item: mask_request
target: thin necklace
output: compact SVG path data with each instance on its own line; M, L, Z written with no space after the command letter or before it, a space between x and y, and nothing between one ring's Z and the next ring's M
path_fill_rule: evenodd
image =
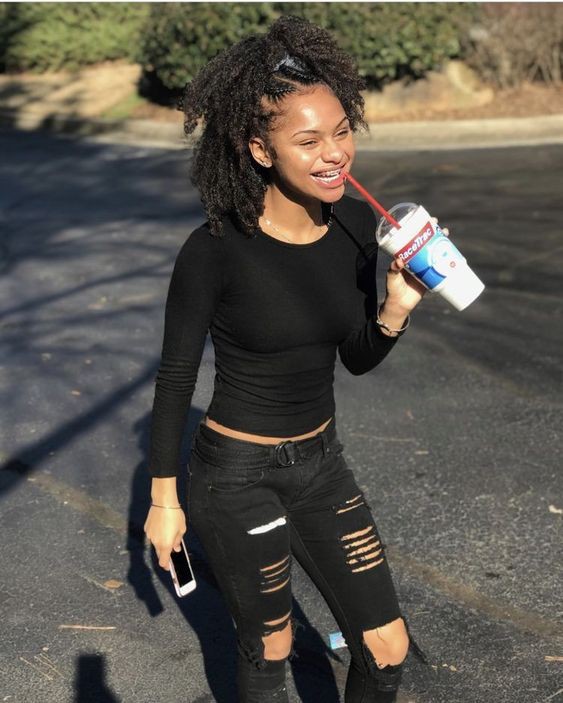
M262 215L264 222L280 235L287 241L290 243L295 244L294 240L288 238L279 228L266 217ZM327 223L326 222L327 230L330 228L332 220L333 212L333 204L331 204L330 214Z

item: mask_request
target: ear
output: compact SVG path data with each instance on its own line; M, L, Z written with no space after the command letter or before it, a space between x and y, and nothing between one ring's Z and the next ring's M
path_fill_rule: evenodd
M252 156L258 164L269 169L272 165L272 161L267 149L262 139L258 137L252 137L249 141L248 145Z

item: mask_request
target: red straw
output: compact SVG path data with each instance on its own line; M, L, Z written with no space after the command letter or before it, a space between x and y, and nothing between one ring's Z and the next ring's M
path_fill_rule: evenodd
M396 228L400 229L400 225L382 206L352 177L350 173L345 173L345 179L349 181L370 204Z

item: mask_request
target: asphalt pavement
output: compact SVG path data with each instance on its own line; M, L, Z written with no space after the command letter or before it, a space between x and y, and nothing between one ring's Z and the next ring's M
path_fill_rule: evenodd
M188 152L4 130L0 135L0 284L1 376L0 515L2 571L0 578L0 702L234 703L234 636L230 619L195 535L188 535L199 585L195 592L180 602L143 539L142 527L148 504L147 447L153 388L162 339L163 307L174 257L188 234L203 218L200 202L188 180ZM448 151L358 152L354 175L387 206L406 199L423 203L449 232L487 287L479 299L461 313L429 294L412 315L412 325L383 364L363 377L353 377L339 364L336 373L337 426L347 459L369 499L384 541L402 606L430 665L408 658L400 703L557 703L563 700L561 621L562 419L561 383L563 246L561 241L563 145ZM347 649L329 650L327 636L338 628L310 581L296 565L294 587L298 655L288 673L292 703L336 703L341 700L348 658ZM186 442L211 399L214 349L207 344L186 432ZM381 285L388 259L380 256Z

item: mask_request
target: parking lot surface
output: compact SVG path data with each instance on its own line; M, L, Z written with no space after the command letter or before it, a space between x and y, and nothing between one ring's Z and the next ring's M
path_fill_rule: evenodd
M188 533L199 588L182 602L175 598L168 575L157 568L141 532L148 505L147 447L153 391L162 338L164 302L174 257L190 231L204 219L201 204L188 179L188 153L0 131L0 229L1 265L0 294L2 422L0 488L1 557L0 608L4 628L0 649L0 701L20 702L234 703L234 636L230 619L196 537ZM563 146L465 151L358 152L353 174L387 206L403 201L421 202L449 232L487 287L478 301L459 313L437 296L427 295L412 316L412 325L383 364L363 377L353 377L339 364L336 371L337 426L347 459L369 499L385 543L400 599L416 638L431 660L428 667L408 658L401 703L556 703L563 700L561 629L561 425L562 278L563 262L561 181ZM347 664L347 649L329 650L328 635L339 628L307 577L296 565L293 579L298 653L289 674L291 701L334 703L341 699ZM210 401L213 379L213 348L207 344L186 432L185 459L190 435ZM390 259L381 255L380 286Z

